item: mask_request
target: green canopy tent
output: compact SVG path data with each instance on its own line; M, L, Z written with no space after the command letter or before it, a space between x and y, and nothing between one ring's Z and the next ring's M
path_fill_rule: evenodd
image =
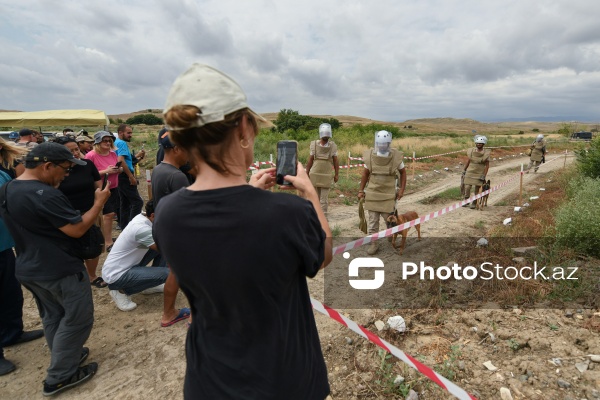
M0 112L0 126L18 128L22 127L47 126L104 126L106 128L109 124L108 118L104 111L96 110L49 110L47 111L23 112Z

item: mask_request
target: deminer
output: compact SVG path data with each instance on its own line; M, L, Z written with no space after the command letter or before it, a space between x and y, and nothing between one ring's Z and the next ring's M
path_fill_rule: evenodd
M487 139L485 136L477 135L474 140L476 146L467 150L467 155L468 159L462 174L464 177L464 188L463 195L464 199L468 199L470 197L471 187L474 186L474 194L477 194L485 181L489 168L490 149L484 149L484 147L487 143ZM476 208L476 201L472 201L470 204L470 208L472 209ZM465 207L469 206L469 202L462 206Z
M384 220L396 210L396 201L402 198L406 185L406 174L403 159L403 153L396 149L391 148L392 134L384 129L375 133L375 147L365 151L363 156L365 166L362 174L358 196L359 200L365 198L364 207L368 212L368 234L370 235L379 231L379 221L382 216ZM372 241L367 251L368 255L374 255L378 249L378 241ZM396 184L399 175L400 185Z
M328 209L328 197L331 186L332 176L333 174L333 181L337 183L339 176L339 164L337 154L337 145L331 140L332 134L331 124L324 123L319 126L319 134L320 140L315 140L310 143L310 155L307 163L306 170L315 189L320 200L320 204L326 216Z
M530 148L531 149L530 160L525 173L529 173L532 166L534 166L534 173L537 172L540 165L544 159L546 151L546 142L543 134L539 134L536 139L532 144Z

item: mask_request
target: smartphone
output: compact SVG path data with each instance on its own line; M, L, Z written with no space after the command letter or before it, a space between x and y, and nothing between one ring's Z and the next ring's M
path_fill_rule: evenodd
M284 180L285 175L297 176L298 152L298 145L297 141L285 140L277 143L276 175L276 184L287 186L292 186L292 183Z
M108 179L109 175L110 174L106 173L105 172L102 184L102 190L104 190L105 189L108 182Z
M117 168L119 168L121 166L122 162L123 161L120 161L116 163L115 166Z

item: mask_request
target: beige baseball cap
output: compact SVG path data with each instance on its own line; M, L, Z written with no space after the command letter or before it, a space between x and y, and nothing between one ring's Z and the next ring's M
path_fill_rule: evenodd
M220 71L205 64L195 63L186 71L177 78L170 89L163 112L164 116L174 105L193 105L201 110L196 121L188 126L170 126L170 130L181 130L196 127L200 127L215 122L223 121L228 114L248 107L247 98L241 87L231 78ZM260 124L272 124L254 111L250 110Z

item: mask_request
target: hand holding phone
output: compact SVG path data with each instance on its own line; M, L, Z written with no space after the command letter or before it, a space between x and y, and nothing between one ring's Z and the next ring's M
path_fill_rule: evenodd
M118 161L115 165L116 168L120 168L120 167L122 163L122 161Z
M297 141L286 140L277 142L276 178L276 183L283 186L293 186L291 182L284 180L284 176L288 175L293 176L297 176L298 154L298 145Z
M101 190L104 190L106 188L108 181L109 174L105 172L102 184Z

